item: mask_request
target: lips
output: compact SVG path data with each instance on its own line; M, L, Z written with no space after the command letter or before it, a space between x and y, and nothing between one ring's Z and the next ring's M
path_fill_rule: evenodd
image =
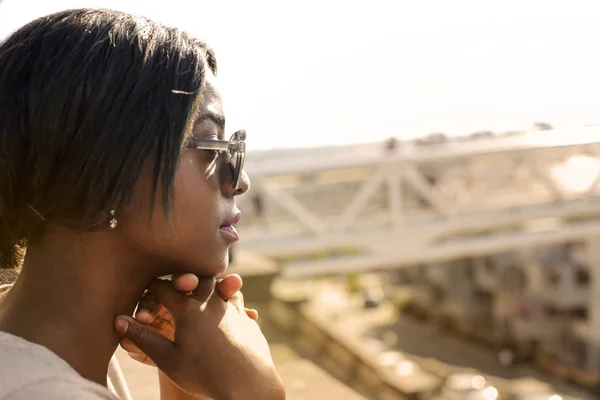
M234 216L230 218L224 223L219 226L221 227L233 226L235 225L240 221L241 217L241 214L238 210L238 212L234 214Z
M240 221L241 213L238 211L234 216L230 218L224 223L220 225L219 230L225 237L229 241L233 243L239 240L239 235L236 230L234 226L236 224Z

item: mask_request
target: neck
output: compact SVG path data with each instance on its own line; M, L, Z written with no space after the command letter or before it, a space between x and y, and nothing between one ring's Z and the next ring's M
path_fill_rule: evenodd
M146 262L134 262L135 257L124 249L114 245L114 240L103 240L101 232L93 245L71 241L71 246L29 246L22 272L14 286L2 301L2 308L0 312L0 330L11 333L48 348L68 363L83 377L105 386L108 364L121 338L112 327L115 316L123 314L131 315L139 299L151 280L163 274Z

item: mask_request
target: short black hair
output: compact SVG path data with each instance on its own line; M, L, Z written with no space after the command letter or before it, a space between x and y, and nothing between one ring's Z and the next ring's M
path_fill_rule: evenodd
M61 12L37 19L16 31L0 44L0 268L11 268L20 264L26 244L38 237L48 223L62 223L82 229L93 229L97 224L99 215L108 215L109 210L123 205L130 200L132 189L148 161L153 162L154 192L161 186L163 205L167 211L172 196L174 176L186 136L192 126L207 68L216 74L216 58L207 45L179 30L130 14L104 9L77 9Z

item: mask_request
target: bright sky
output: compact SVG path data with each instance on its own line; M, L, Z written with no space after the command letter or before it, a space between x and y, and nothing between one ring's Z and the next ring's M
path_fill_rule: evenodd
M505 0L498 2L476 0L402 1L398 0L344 1L305 0L300 2L280 1L169 0L152 2L141 0L5 0L0 7L0 37L35 17L66 8L100 6L138 13L184 29L207 41L216 50L220 71L220 82L226 103L229 130L247 126L251 148L302 146L364 142L395 136L403 138L419 136L435 131L464 134L479 130L510 130L527 128L535 121L547 121L560 128L600 122L600 1Z

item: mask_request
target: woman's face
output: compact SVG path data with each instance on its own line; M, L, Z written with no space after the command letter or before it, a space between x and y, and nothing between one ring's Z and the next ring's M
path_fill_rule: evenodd
M142 177L136 186L133 200L122 213L116 211L119 224L116 230L121 230L127 241L130 249L141 252L140 256L150 260L154 264L164 264L165 270L171 273L180 272L191 272L201 276L211 277L224 273L228 264L228 247L238 240L231 227L239 218L239 211L235 204L235 196L245 193L249 189L250 183L246 173L242 174L237 190L232 187L232 174L229 165L212 151L193 149L184 149L175 177L173 207L169 221L164 214L159 189L156 199L151 222L148 217L150 212L151 203L148 195L151 185L151 179ZM225 134L224 114L220 95L215 85L214 76L209 72L202 90L200 104L192 135L198 138L228 140L230 136Z

